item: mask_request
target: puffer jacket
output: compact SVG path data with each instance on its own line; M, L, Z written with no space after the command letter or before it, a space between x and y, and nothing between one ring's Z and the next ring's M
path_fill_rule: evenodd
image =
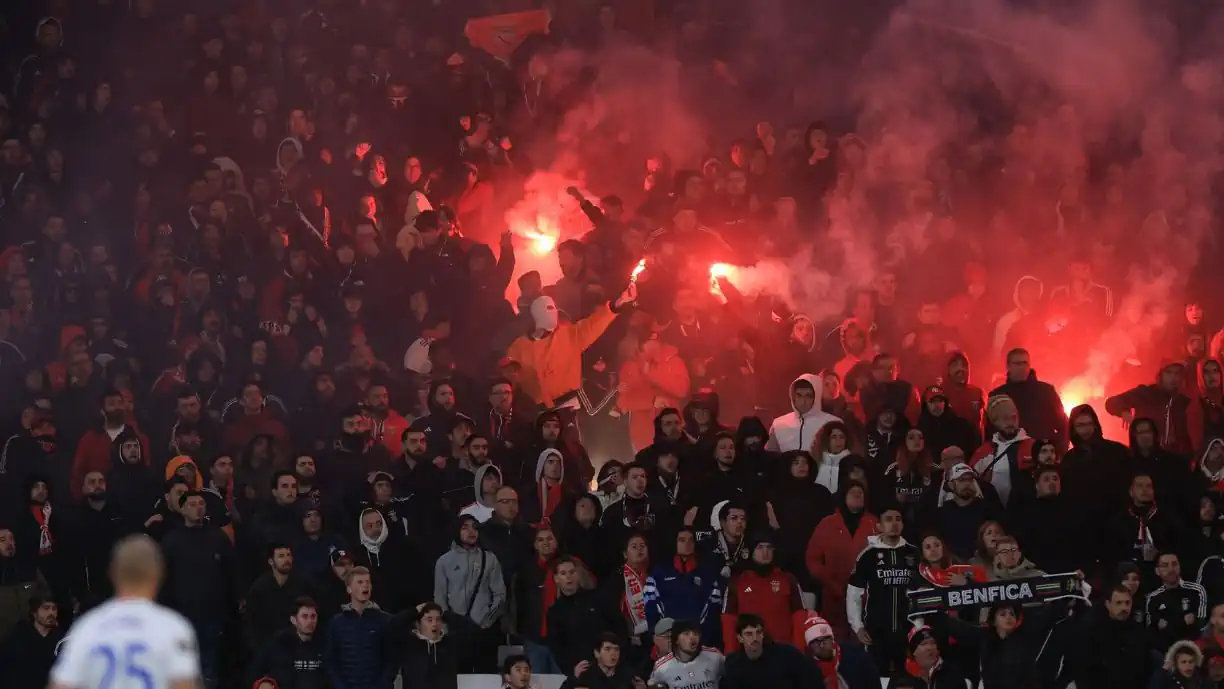
M325 635L324 663L333 689L388 689L392 687L396 670L392 651L386 642L386 631L393 617L370 602L363 611L358 612L349 604L342 606L341 612L328 623Z

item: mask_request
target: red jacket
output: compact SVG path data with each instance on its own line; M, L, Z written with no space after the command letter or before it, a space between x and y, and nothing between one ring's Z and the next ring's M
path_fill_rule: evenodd
M962 386L949 382L942 386L949 408L960 417L969 421L981 432L983 427L986 396L980 387L970 384Z
M70 472L70 488L75 499L81 499L84 479L89 472L95 471L108 473L113 465L112 453L113 441L103 428L92 428L85 433L78 443ZM133 427L140 441L143 463L148 465L150 454L150 445L148 437Z
M822 614L838 634L849 633L849 624L846 618L846 592L850 577L859 555L866 547L868 537L876 533L878 519L870 513L863 513L857 531L851 532L839 510L821 520L810 539L806 551L806 565L813 578L822 584Z
M766 633L777 643L789 643L802 650L806 647L803 637L803 624L808 614L802 604L800 589L796 578L774 566L767 574L762 575L750 569L735 575L728 586L722 619L725 652L730 653L739 650L735 629L738 614L749 613L758 615L764 620Z

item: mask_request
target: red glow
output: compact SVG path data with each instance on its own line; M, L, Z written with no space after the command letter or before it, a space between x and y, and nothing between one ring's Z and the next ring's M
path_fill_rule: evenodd
M638 263L632 271L630 275L630 282L637 282L638 276L645 270L646 266L646 261L643 257Z

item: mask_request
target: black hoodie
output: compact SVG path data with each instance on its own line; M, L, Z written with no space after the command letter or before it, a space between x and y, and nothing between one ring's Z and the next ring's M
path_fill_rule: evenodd
M404 682L404 689L456 689L458 685L457 676L459 651L455 639L447 635L444 630L441 637L436 641L432 641L420 635L416 630L412 630L401 645L403 650L400 663L400 669Z
M1087 440L1080 439L1072 426L1068 434L1072 447L1061 461L1062 496L1074 510L1076 518L1083 524L1103 525L1110 515L1124 507L1134 464L1126 446L1104 438L1098 415L1091 406L1086 404L1074 407L1069 415L1070 423L1082 415L1091 416L1095 428L1093 436Z
M1145 471L1152 475L1156 494L1157 504L1172 512L1179 520L1188 523L1196 523L1199 495L1194 484L1190 461L1183 456L1167 450L1160 444L1158 425L1151 419L1140 417L1132 421L1129 432L1130 446L1132 457L1132 471ZM1146 452L1139 449L1136 439L1138 429L1145 424L1151 427L1156 438L1154 447ZM1126 476L1126 484L1129 489L1130 476Z
M833 513L835 504L833 495L823 486L815 483L817 468L811 456L805 452L794 451L785 453L777 475L772 478L769 500L781 529L776 533L778 553L774 561L807 585L811 584L805 560L807 546L813 532L823 518ZM797 458L803 458L809 466L808 476L802 479L794 477L789 471L791 462Z
M323 669L324 657L324 645L317 635L307 640L302 640L295 629L287 628L278 632L261 649L249 668L252 686L257 686L257 680L267 677L275 680L277 689L327 689L329 682Z

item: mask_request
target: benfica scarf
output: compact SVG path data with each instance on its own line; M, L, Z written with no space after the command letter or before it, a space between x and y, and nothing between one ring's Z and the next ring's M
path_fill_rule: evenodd
M1077 572L1066 573L984 583L971 583L964 586L914 590L908 593L910 607L909 618L921 617L942 610L953 610L1007 603L1044 603L1067 598L1082 598L1082 583Z
M648 632L648 626L646 612L645 577L627 564L623 568L623 575L625 586L625 608L632 626L632 633L637 636Z
M42 505L31 505L30 509L39 527L40 532L39 545L39 554L44 556L52 553L53 549L53 539L49 527L49 522L52 510L49 502Z
M841 657L839 644L833 643L833 658L827 661L816 658L815 659L820 668L824 681L825 689L845 689L846 685L842 680L839 673L839 669Z

